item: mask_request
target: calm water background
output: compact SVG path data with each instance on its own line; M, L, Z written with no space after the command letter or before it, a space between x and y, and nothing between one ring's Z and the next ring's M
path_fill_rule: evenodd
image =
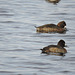
M43 0L0 0L0 75L75 75L75 0L62 0L58 3L55 5L52 3L48 3L47 1ZM67 29L70 31L68 31L64 34L60 34L56 33L57 34L43 33L37 33L35 27L33 26L40 26L44 24L52 23L57 24L59 21L63 21L62 20L66 21L67 25ZM65 57L50 55L41 54L41 53L40 49L44 47L45 46L52 44L57 44L57 42L61 39L65 40L65 41L68 46L67 48L66 48L68 52Z

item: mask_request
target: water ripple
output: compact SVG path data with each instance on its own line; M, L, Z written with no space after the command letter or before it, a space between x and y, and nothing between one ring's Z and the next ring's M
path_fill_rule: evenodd
M13 73L15 72L9 71L0 71L0 73Z
M49 0L1 0L0 3L0 18L1 16L0 23L0 74L3 75L40 75L62 75L64 74L75 75L75 49L74 51L75 47L74 45L75 43L75 16L75 11L74 9L75 5L75 1L73 0L60 0L60 2L56 5L49 3L45 2ZM48 45L54 44L58 44L56 43L61 39L65 40L67 46L68 44L69 48L66 48L68 52L65 57L63 57L52 55L46 55L41 54L41 53L40 49ZM45 24L53 23L57 24L60 20L61 21L63 20L66 22L67 26L66 26L68 30L67 32L62 34L54 33L37 33L35 27L34 28L35 24L37 26Z
M0 14L0 16L14 16L14 14Z

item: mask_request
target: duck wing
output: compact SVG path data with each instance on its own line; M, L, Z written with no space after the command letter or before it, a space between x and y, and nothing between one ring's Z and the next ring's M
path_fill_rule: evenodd
M48 45L48 49L50 52L57 53L67 53L66 49L61 47L61 46L54 45L50 45L49 47Z
M58 26L54 24L47 24L43 25L36 28L46 28L44 27L49 28L47 27L53 28Z

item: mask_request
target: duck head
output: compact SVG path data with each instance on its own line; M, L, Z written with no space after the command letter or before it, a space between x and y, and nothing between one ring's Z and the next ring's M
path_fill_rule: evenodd
M60 40L57 45L63 47L61 48L66 47L65 42L64 40Z
M58 23L57 26L59 26L61 28L65 28L66 24L66 22L64 21L62 21Z

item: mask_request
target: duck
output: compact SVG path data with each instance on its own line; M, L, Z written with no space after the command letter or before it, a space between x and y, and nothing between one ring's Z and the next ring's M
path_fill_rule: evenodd
M67 51L64 47L68 47L65 45L65 41L63 40L58 40L60 41L56 44L58 45L51 45L47 46L42 49L39 50L43 51L41 53L49 54L51 53L55 54L53 53L58 53L59 55L63 55L68 52Z
M47 2L54 3L55 4L59 2L61 0L46 0Z
M64 26L66 26L66 22L64 21L62 21L57 24L58 25L52 24L47 24L37 27L36 28L36 32L43 33L53 33L51 32L58 33L63 33L67 31L66 27Z

